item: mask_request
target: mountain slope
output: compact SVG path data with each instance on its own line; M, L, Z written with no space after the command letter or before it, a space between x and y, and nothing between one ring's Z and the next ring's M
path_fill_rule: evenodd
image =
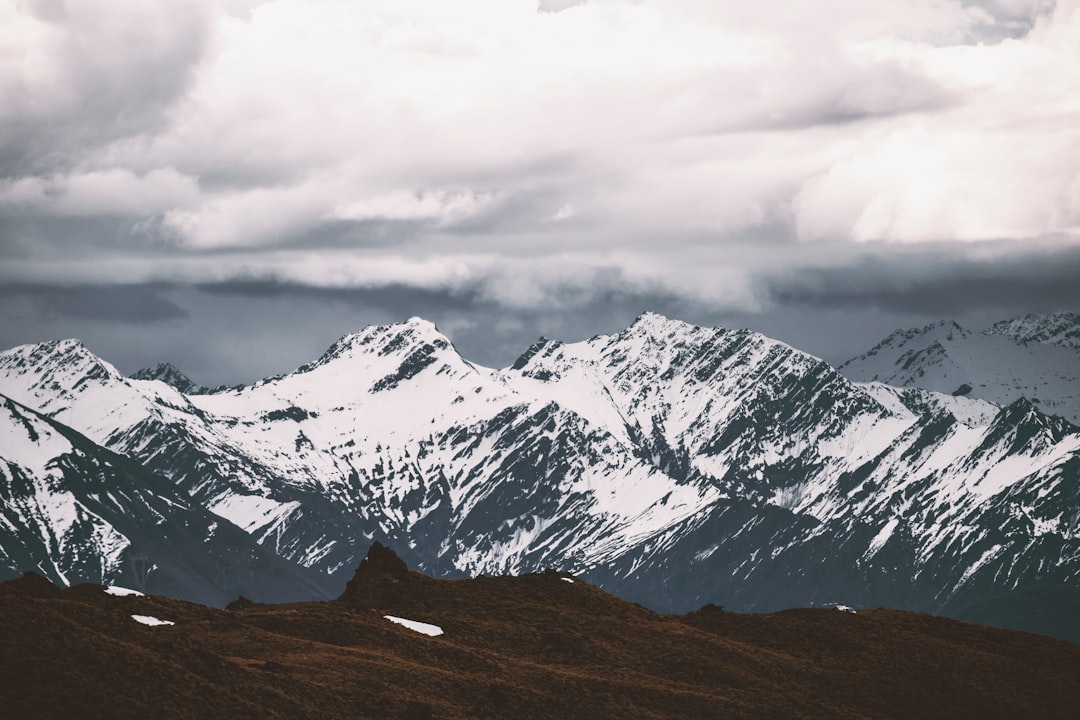
M198 507L172 484L146 471L135 462L99 447L74 431L0 395L0 435L3 439L0 469L0 574L9 577L31 568L62 584L89 581L115 583L221 606L241 593L260 598L282 600L327 594L327 582L313 572L292 565L257 546L243 531Z

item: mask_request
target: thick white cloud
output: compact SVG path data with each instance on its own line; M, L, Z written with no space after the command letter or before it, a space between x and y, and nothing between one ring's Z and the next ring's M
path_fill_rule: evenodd
M210 280L257 276L321 285L475 288L498 302L521 306L558 297L566 288L622 282L720 304L755 306L754 273L826 252L833 263L869 247L886 254L893 243L1078 239L1080 226L1080 1L833 0L754 3L708 0L545 2L522 0L274 0L267 2L0 2L0 217L21 220L19 244L71 241L57 218L120 215L131 219L128 256L109 235L110 254L80 267L57 263L52 249L8 265L2 276Z
M1024 40L1007 40L997 45L934 48L891 41L868 43L863 51L921 67L924 73L963 98L956 105L913 118L896 118L862 133L852 151L803 185L796 202L800 234L805 237L850 237L857 240L887 239L897 241L1019 239L1055 234L1080 235L1080 94L1080 3L1062 2L1054 14L1040 19Z
M182 175L172 168L166 167L152 170L141 176L122 168L44 176L25 176L14 180L0 181L0 215L32 212L53 215L80 216L111 215L142 216L173 211L177 208L198 206L201 196L195 178Z

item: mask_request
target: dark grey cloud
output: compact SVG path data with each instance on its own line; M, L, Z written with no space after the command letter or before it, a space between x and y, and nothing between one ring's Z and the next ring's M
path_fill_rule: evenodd
M769 297L777 305L853 310L871 307L886 311L954 316L985 309L1001 313L1042 312L1080 308L1080 247L1038 248L1026 253L1011 246L993 254L984 251L973 257L951 246L859 255L849 263L825 268L800 268L777 274L762 281Z
M574 341L625 328L640 312L651 310L708 323L707 313L694 314L684 300L669 296L624 292L615 287L567 298L559 307L506 308L474 291L454 292L395 286L366 289L325 289L259 280L193 286L155 285L97 287L15 286L0 290L0 347L75 336L126 373L164 361L171 362L201 384L248 382L291 370L317 357L341 335L358 331L367 325L400 322L415 314L435 322L468 360L498 368L509 364L541 335Z
M427 289L398 284L366 288L324 288L266 279L234 280L196 285L152 284L93 287L22 285L0 289L0 347L75 335L127 373L162 361L172 362L201 384L245 382L291 370L318 356L340 336L372 324L399 322L415 314L435 322L467 359L487 366L506 367L539 336L574 341L623 329L646 309L705 326L748 327L837 364L863 351L895 329L951 318L973 329L1029 312L1080 310L1080 248L1045 248L1029 253L999 253L977 261L941 248L897 255L863 255L828 268L803 267L798 271L767 271L756 277L761 300L757 308L703 301L669 290L644 288L630 282L617 270L594 275L587 286L571 283L551 290L552 301L508 306L476 286L453 289Z
M169 322L187 317L187 312L168 297L168 289L145 286L82 286L68 287L27 285L0 287L0 300L5 304L28 303L34 314L34 322L47 324L61 319L90 321L133 325Z

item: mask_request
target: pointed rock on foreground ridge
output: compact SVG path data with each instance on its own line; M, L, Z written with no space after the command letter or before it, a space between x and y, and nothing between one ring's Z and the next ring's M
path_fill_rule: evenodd
M339 600L356 604L377 604L397 594L398 589L393 587L408 579L410 574L407 565L389 548L375 540L370 547L366 556L360 563Z

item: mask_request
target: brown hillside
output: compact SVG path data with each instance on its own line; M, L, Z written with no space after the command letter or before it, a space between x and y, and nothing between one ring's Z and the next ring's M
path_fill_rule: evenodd
M0 712L8 718L59 717L564 718L964 718L1073 718L1080 703L1080 647L1045 637L904 612L879 610L851 614L829 610L796 610L768 615L739 615L710 607L684 617L657 614L555 573L449 581L409 572L391 552L376 546L338 602L279 605L236 604L224 611L160 597L114 597L90 585L61 590L34 576L0 585ZM387 614L439 625L445 633L432 638L385 620ZM149 627L132 620L133 613L174 621L173 626Z

